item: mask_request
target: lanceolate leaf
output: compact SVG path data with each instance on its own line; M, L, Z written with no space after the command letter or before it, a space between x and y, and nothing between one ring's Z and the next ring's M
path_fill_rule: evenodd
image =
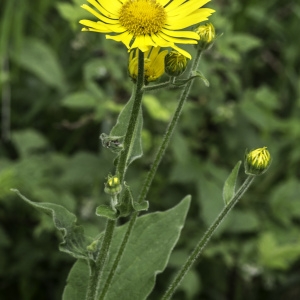
M187 196L175 207L165 212L159 212L148 214L139 218L136 223L129 241L119 265L116 273L106 297L106 299L139 300L146 299L154 287L156 275L164 270L168 262L171 253L179 237L185 222L186 215L190 204L190 196ZM127 223L116 231L113 240L109 262L104 271L103 282L107 276L121 241L127 228Z
M235 194L235 190L236 182L239 170L241 163L241 161L239 161L236 165L227 179L224 184L223 191L223 199L226 206L231 200Z
M63 238L63 242L59 246L60 251L68 253L76 258L85 259L89 259L87 247L92 241L92 239L85 236L83 227L76 225L77 217L62 206L56 204L48 203L39 203L33 202L28 199L24 196L16 189L12 189L12 191L16 192L23 200L38 210L52 217L55 227L62 232Z
M143 152L142 147L141 136L143 123L142 110L141 108L140 110L134 132L133 137L134 142L130 144L132 145L128 155L127 162L127 166L133 161L138 158L142 156ZM110 133L110 136L120 136L124 137L126 133L130 118L133 104L134 100L133 96L127 103L124 107L119 116L116 124L112 129Z
M176 206L168 211L152 213L146 215L138 218L135 225L124 253L105 299L140 300L146 299L151 292L155 284L156 275L164 270L168 262L171 253L179 237L185 221L186 216L190 203L190 196L187 196ZM87 289L87 285L82 284L88 277L89 268L87 264L78 260L71 270L68 279L68 283L65 289L63 300L78 300L80 299L72 296L81 294L83 288ZM104 270L103 277L103 283L105 282L125 232L127 229L128 223L115 229L110 252L109 261Z

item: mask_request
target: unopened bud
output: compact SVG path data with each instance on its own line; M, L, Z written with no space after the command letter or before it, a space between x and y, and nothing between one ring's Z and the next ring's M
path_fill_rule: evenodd
M267 147L262 147L264 148L259 148L251 151L247 153L246 151L244 166L245 164L245 170L246 174L251 175L260 175L266 172L269 167L271 163L271 156L268 150L267 151Z
M104 189L105 193L112 195L116 195L120 193L122 189L122 186L118 177L116 176L112 176L114 177L108 177L108 179L106 183L105 182L105 187Z
M200 50L206 50L210 48L214 41L216 37L215 34L215 29L212 23L207 23L207 24L199 26L195 31L199 36L200 38L197 45L195 45L196 48Z
M174 50L170 52L165 56L165 72L170 76L175 77L179 76L185 71L187 66L188 60L185 56L178 52Z

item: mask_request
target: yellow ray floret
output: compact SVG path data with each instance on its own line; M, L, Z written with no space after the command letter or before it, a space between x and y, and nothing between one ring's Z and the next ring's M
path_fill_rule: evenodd
M82 20L79 22L86 27L82 30L106 33L106 39L112 39L125 44L129 51L134 48L137 48L144 52L148 51L150 46L157 47L170 47L178 51L187 57L191 58L190 54L179 47L175 44L196 44L200 37L194 32L183 29L206 20L215 10L201 7L211 0L87 0L91 6L83 4L82 7L93 15L98 21Z

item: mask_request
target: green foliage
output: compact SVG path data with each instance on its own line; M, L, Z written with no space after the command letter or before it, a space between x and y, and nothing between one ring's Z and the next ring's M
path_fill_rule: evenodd
M33 207L51 217L56 228L62 233L63 237L63 241L59 246L60 251L65 252L69 254L78 259L89 259L87 247L92 241L91 238L87 238L84 234L84 228L76 225L77 217L62 206L50 203L36 203L31 201L24 196L17 190L11 190L17 193L24 201Z
M89 269L86 261L84 260L77 260L75 264L73 266L68 276L67 280L67 284L64 290L62 300L80 300L85 299L87 287L87 285L89 277Z
M43 81L48 85L52 87L56 88L60 90L65 90L66 84L63 71L58 59L52 49L45 43L37 39L33 38L28 38L23 41L22 51L16 53L15 58L18 64L26 70L32 73Z
M168 211L152 213L138 218L129 242L119 266L118 270L107 295L107 299L146 299L154 287L156 275L165 269L171 253L181 233L190 204L190 196L187 196L176 206ZM68 284L65 290L63 300L73 299L72 295L80 295L83 281L87 278L89 272L88 265L81 261L77 261L71 271L68 280ZM110 252L109 261L105 268L103 279L104 283L113 262L119 245L127 228L128 224L117 228L115 232ZM160 232L159 236L156 232Z
M187 280L174 299L203 299L214 300L232 296L235 300L280 299L299 299L299 265L300 257L298 243L300 210L299 191L300 132L299 47L298 35L300 5L295 1L266 1L250 0L245 2L237 1L211 1L216 13L211 20L219 33L223 33L211 50L203 55L199 69L210 82L209 89L197 79L171 144L148 196L151 211L169 209L175 201L190 192L193 196L189 217L177 248L185 259L199 237L224 206L222 199L223 183L237 161L243 158L245 149L267 146L274 160L267 174L257 180L224 224L219 228L216 236L193 271L198 276ZM67 255L56 251L60 236L55 233L51 219L27 208L9 189L16 187L31 199L61 205L77 215L80 223L84 224L88 235L94 236L104 228L104 221L94 216L95 207L108 204L109 198L103 194L103 184L108 173L112 171L110 163L114 155L102 147L98 138L101 132L110 132L120 111L129 99L131 83L127 75L127 49L94 33L81 33L77 20L86 12L80 8L82 1L34 0L14 1L3 2L0 14L1 91L10 90L11 140L1 140L0 151L0 272L4 299L59 299L71 262ZM136 170L148 170L165 129L167 119L173 114L177 99L178 88L147 95L144 107L143 160L136 160L126 179L130 183L134 199L144 175L136 176ZM164 274L158 276L152 299L157 299L176 266L172 264Z
M134 142L132 143L131 148L126 159L126 164L127 166L133 161L138 158L142 156L143 153L141 141L141 137L142 129L143 125L142 110L140 110L138 115L137 122L134 132L133 137ZM116 125L113 127L110 133L110 136L117 136L124 137L127 129L133 105L134 98L131 98L124 107L120 114L119 114Z
M241 161L239 161L234 168L227 179L226 180L224 184L223 191L223 199L226 206L230 201L235 194L235 188L240 166L241 165Z

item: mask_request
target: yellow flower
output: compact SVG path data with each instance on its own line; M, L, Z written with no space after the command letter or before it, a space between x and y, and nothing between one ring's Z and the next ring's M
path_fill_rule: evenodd
M183 29L206 20L215 10L201 7L211 0L87 0L94 8L85 4L81 6L99 19L99 21L81 20L80 23L87 27L82 30L104 33L112 33L115 35L106 35L106 39L112 39L118 42L124 43L129 50L137 48L144 52L148 51L150 46L171 47L191 59L190 54L174 44L196 44L199 39L198 34L192 31L184 31Z
M259 148L251 151L248 153L246 153L245 160L245 170L248 175L260 175L267 171L271 163L271 156L268 150L267 151L267 147L262 147L264 148Z
M145 52L144 57L144 72L145 84L156 80L163 75L164 71L164 61L166 54L167 56L168 51L166 50L159 52L161 47L151 47L150 50ZM128 69L130 77L134 80L136 80L138 73L138 51L135 49L131 51L129 58L129 64Z

